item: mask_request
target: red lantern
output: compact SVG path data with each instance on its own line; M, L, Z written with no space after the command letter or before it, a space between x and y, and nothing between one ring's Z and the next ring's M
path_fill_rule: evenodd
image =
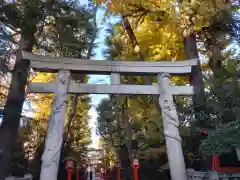
M107 178L106 171L104 171L103 174L103 179L106 180Z
M82 169L81 168L81 167L78 163L76 166L77 171L78 170Z
M67 159L66 162L66 169L73 169L74 167L74 160L70 159Z
M80 180L80 173L79 175L81 167L78 163L76 166L76 180Z
M112 173L113 171L111 167L109 170L109 176L112 177Z
M134 169L134 180L138 180L138 168L140 167L139 162L140 161L136 158L135 157L132 161L132 166Z
M104 178L103 173L104 175L104 169L102 168L100 169L101 173L101 178L103 179Z
M116 161L116 167L119 168L120 168L120 162L118 161Z
M121 171L120 169L121 167L120 162L118 161L116 161L117 173L117 180L121 180L121 173L120 175Z
M66 159L66 167L65 167L68 173L68 180L71 180L72 175L72 171L74 167L74 160L70 159Z
M132 166L133 168L137 168L138 169L140 167L139 162L140 161L136 158L135 157L132 161Z

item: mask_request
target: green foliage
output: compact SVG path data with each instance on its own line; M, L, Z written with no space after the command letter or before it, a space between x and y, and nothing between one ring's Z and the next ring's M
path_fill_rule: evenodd
M203 141L200 147L200 151L205 155L219 155L223 153L231 152L237 148L239 148L240 146L240 142L239 138L240 132L240 121L238 120L237 120L224 124L219 125L215 130L211 132L210 130L208 137L208 138Z
M162 125L159 119L159 114L155 111L151 112L148 108L146 102L148 98L144 97L128 97L128 109L126 109L122 106L114 107L114 102L117 99L112 98L110 99L103 99L98 106L97 110L98 114L98 130L99 134L108 145L117 149L123 146L127 146L128 141L130 140L132 145L133 150L138 154L146 158L160 154L164 152L163 148L159 145L163 143ZM121 104L121 100L125 97L118 96L117 103ZM148 150L152 148L156 148L156 150Z
M64 156L72 157L80 161L80 162L84 162L87 154L86 150L88 145L91 143L91 134L89 125L89 121L90 117L89 118L88 112L90 108L90 104L89 106L90 101L89 97L86 95L84 96L80 96L78 99L78 104L76 108L76 113L72 120L70 128L67 133L69 133L69 137L66 141L66 145L63 150L64 152ZM70 113L72 107L70 106L69 105L67 115ZM67 119L68 123L69 119ZM71 100L68 101L71 102Z
M114 105L110 98L104 98L100 103L97 108L98 117L97 122L98 122L97 126L98 130L98 133L108 145L110 149L113 147L118 147L124 144L124 128L123 121L122 123L119 116L119 112L114 112Z
M232 76L219 77L214 79L214 81L209 81L209 88L210 90L207 97L207 112L210 118L204 122L205 127L209 129L209 135L207 139L203 141L202 145L200 147L201 152L207 155L210 154L219 154L230 151L239 146L239 142L236 137L239 135L238 129L239 117L240 100L240 96L239 92L240 88L237 76L232 75Z

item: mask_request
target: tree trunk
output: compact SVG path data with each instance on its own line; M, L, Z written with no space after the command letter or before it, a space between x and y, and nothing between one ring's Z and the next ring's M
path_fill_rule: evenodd
M196 86L195 91L197 96L198 95L203 95L204 93L204 86L201 69L200 66L200 61L198 55L197 45L196 42L196 38L194 34L187 35L189 36L184 37L184 47L185 57L187 60L194 59L198 59L198 64L195 68L194 66L192 73L190 77L190 84Z
M122 174L124 178L122 179L127 180L129 176L129 172L128 172L130 165L128 150L126 145L122 145L124 146L119 147L116 152L117 154L118 159L119 157L119 161L121 165L121 168L123 168Z
M68 120L66 131L63 144L63 147L66 148L71 138L71 125L76 112L76 108L78 103L77 100L78 102L78 94L77 96L76 94L72 96L71 105L71 110L69 115Z
M74 117L76 113L76 109L78 104L78 98L81 96L78 94L74 94L72 98L71 107L71 111L69 115L68 120L67 127L64 140L64 147L66 147L68 142L71 138L71 125ZM93 17L95 17L93 21L95 29L94 27L94 29L91 40L89 46L87 54L87 59L89 59L91 58L94 42L96 38L97 34L97 27L96 20L96 16ZM76 75L78 81L83 82L84 82L85 75ZM96 14L98 7L96 6L93 14Z
M124 114L124 105L121 105L121 108L119 108L119 99L118 101L119 96L117 95L113 95L109 96L111 97L113 111L117 115L112 117L116 118L117 123L117 127L116 131L120 134L117 134L118 138L120 138L120 144L116 146L115 144L114 144L117 156L117 160L120 162L121 166L126 167L128 167L129 163L128 164L129 158L128 151L129 153L129 151L126 145L121 145L121 142L124 141L126 136L122 137L121 133L122 129L120 124L123 122L125 123ZM127 134L126 131L126 129L123 130L125 130L125 134ZM125 151L125 153L122 152ZM125 156L122 155L125 154Z
M20 44L19 49L16 55L16 60L14 68L12 72L12 77L10 86L3 114L3 118L2 123L0 129L0 180L4 180L7 175L8 175L10 162L11 162L11 156L12 146L15 142L20 122L23 104L25 99L25 88L27 84L28 75L29 69L29 60L22 59L21 50L26 50L24 51L32 52L33 45L36 43L35 35L36 29L36 25L39 20L38 16L31 18L31 22L36 22L34 23L27 24L29 23L24 22L22 29L21 35L22 37L19 44Z
M122 122L124 122L124 136L125 142L123 147L122 147L120 152L121 156L121 165L123 165L124 169L123 175L124 173L124 179L127 180L131 177L129 171L131 167L131 165L130 163L133 156L132 147L132 135L131 122L130 124L129 119L126 109L127 111L128 105L128 97L126 96L124 100L124 104L122 106L122 114L121 119L122 117Z
M123 16L123 26L125 29L129 37L129 38L131 41L133 49L134 49L138 46L139 46L138 42L131 26L129 21L128 21L127 17ZM158 102L158 96L156 95L152 95L152 98L159 111L160 113L161 111L161 109ZM152 83L152 79L149 77L144 77L144 83L148 85L151 85ZM143 55L140 51L136 54L138 55L137 61L144 61L143 56Z
M133 154L132 153L132 134L131 123L129 122L129 118L127 113L126 111L128 107L128 97L126 96L124 101L123 108L123 115L122 115L124 119L125 130L124 135L125 133L125 138L127 138L125 142L128 151L129 157L130 160Z
M127 17L123 16L123 26L127 33L132 44L132 48L134 49L139 45L133 30L131 26L129 21L128 21ZM133 155L132 154L132 141L129 139L127 139L126 142L126 147L128 151L128 154L129 158ZM126 117L125 115L124 117L125 124L126 128L125 126L126 137L129 138L130 134L129 133L130 129L129 124L129 119L125 119ZM161 108L158 102L158 100L159 96L155 95L152 95L152 97L153 101L157 108L159 112L161 112ZM129 179L130 175L129 173L130 163L130 158L129 160L128 158L128 167L125 167L125 171L124 171L126 180L127 179ZM151 85L152 83L152 79L149 77L143 77L144 83L144 84ZM137 57L138 55L137 61L144 61L144 59L143 55L140 50L138 53L137 51ZM129 177L127 177L128 175Z
M127 128L126 121L127 119L125 111L126 99L125 100L124 104L119 105L119 96L117 95L111 95L112 105L113 111L116 112L117 127L116 131L120 132L119 133L118 138L120 138L120 144L116 146L115 147L116 152L117 156L117 160L119 161L121 166L123 169L122 174L122 178L125 180L127 180L129 175L128 170L130 166L130 162L131 146L128 145L129 141L125 139L129 137L129 132ZM121 123L125 124L126 128L122 129L121 124ZM123 137L121 133L123 131L124 131L124 135ZM124 144L121 143L123 142Z
M209 50L212 54L210 58L209 64L212 70L214 75L216 76L221 75L222 69L223 71L222 64L223 56L222 56L220 48L216 45L211 45L209 49Z
M187 60L194 59L198 59L198 65L194 67L193 67L191 75L189 80L191 85L195 87L194 88L195 93L193 97L194 108L195 114L195 119L200 120L202 119L202 121L204 117L201 116L199 112L200 112L204 105L205 100L204 87L203 79L201 70L200 65L200 61L198 55L197 45L196 42L196 38L194 34L189 34L189 35L184 37L184 47L185 57Z
M222 73L224 69L222 66L222 62L224 58L223 58L220 47L215 36L213 35L211 35L212 37L206 40L205 46L207 50L211 53L211 55L209 59L209 65L211 69L213 72L214 76L222 75Z
M5 107L4 108L3 118L2 123L0 129L0 180L4 180L7 175L8 175L10 162L11 162L11 156L12 146L15 142L20 122L20 116L22 112L22 109L25 97L25 87L27 83L28 74L29 66L29 61L21 58L21 52L17 53L16 63L14 69L12 73L12 78L10 87Z

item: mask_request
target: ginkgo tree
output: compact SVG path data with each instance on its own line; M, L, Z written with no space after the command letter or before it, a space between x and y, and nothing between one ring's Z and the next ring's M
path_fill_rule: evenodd
M128 60L155 61L168 60L172 61L198 57L199 53L206 57L200 59L205 63L201 66L205 77L211 77L210 70L217 74L221 75L221 71L214 71L218 68L219 60L223 65L220 70L225 70L224 73L236 71L236 63L231 62L229 58L229 53L223 53L223 51L231 42L230 36L234 30L234 24L231 20L233 16L231 10L237 7L230 1L176 1L175 3L168 1L140 1L136 0L130 1L126 0L116 1L102 1L100 0L95 3L108 5L106 15L110 13L122 16L122 24L118 24L114 26L106 41L108 48L104 51L108 59L119 60ZM199 106L193 110L190 98L174 98L180 111L181 123L184 125L200 120L206 120L210 117L207 111L209 107ZM136 77L124 77L122 83L133 83L140 84L144 83L143 79ZM137 119L138 111L141 107L139 103L134 108L128 107L129 113ZM176 84L185 84L190 82L184 78L173 77L172 82ZM133 97L128 97L130 102L144 98L141 96L137 99ZM183 135L188 136L189 131L183 127ZM144 105L153 104L149 96L149 101ZM120 101L124 102L125 97L121 97ZM204 96L201 96L201 100L204 102ZM227 27L224 32L222 27ZM206 82L204 86L209 87ZM193 111L196 114L194 119ZM207 101L212 97L207 97ZM202 82L202 75L200 79Z

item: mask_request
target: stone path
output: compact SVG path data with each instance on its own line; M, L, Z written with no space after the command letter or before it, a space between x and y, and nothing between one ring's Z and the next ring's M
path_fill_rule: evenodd
M95 180L102 180L101 175L100 173L96 173Z
M96 177L95 180L103 180L99 177Z

